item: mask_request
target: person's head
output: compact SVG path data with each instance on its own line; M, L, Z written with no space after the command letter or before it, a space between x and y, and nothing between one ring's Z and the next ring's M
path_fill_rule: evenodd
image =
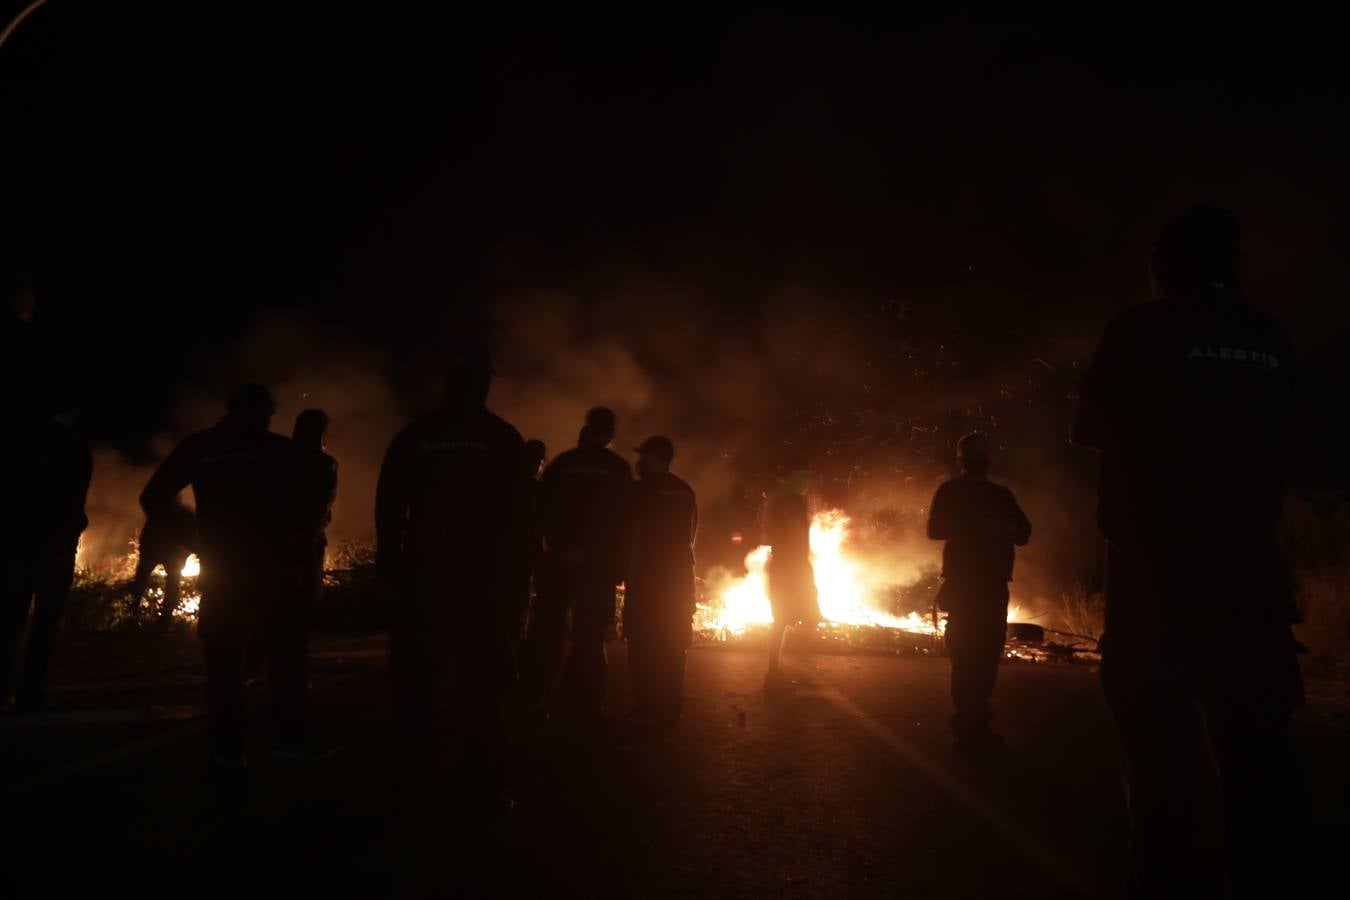
M638 453L637 470L639 477L649 477L653 475L668 473L675 454L674 443L664 436L655 435L648 438L634 451Z
M29 275L6 262L0 259L0 292L3 296L6 311L17 319L26 323L32 322L36 311L37 299L33 283Z
M613 411L604 407L594 407L587 412L584 425L579 438L579 443L583 446L607 447L612 441L615 435L616 425L616 418Z
M444 367L447 405L458 408L466 408L485 404L489 391L493 372L489 354L483 348L476 346L467 346L453 351L447 356Z
M271 419L276 409L274 400L268 388L255 384L244 384L237 387L231 392L227 404L226 421L235 426L247 430L266 431L270 426Z
M813 480L811 462L804 457L794 455L785 460L778 468L777 473L780 483L785 491L799 495L805 495L810 488Z
M956 447L957 460L963 472L977 476L983 476L988 473L990 466L990 455L987 435L977 431L966 434L960 438Z
M325 446L325 438L330 422L328 415L320 409L305 409L298 415L294 425L292 436L294 443L303 448L311 450L322 450Z
M524 446L526 462L526 469L531 477L538 477L547 454L545 442L538 439L532 439L525 442Z
M1153 248L1151 266L1156 288L1160 296L1171 297L1193 296L1238 288L1241 262L1239 221L1232 212L1207 205L1198 205L1177 216L1163 228Z

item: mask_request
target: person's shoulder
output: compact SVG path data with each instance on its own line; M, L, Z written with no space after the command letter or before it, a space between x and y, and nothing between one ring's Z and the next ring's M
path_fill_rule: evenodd
M940 496L950 493L959 483L960 478L949 478L941 481L934 490L934 499Z
M674 484L681 490L686 493L692 498L696 493L691 485L686 481L678 476L671 474Z
M628 461L612 450L604 447L601 457L609 467L617 473L621 472L631 478L632 474L632 468Z
M517 428L498 415L489 411L487 411L484 419L486 427L491 433L493 437L507 443L524 445L524 440Z
M556 454L545 469L564 468L574 463L580 455L580 448L575 447L571 447Z
M222 433L218 426L213 426L190 433L181 439L174 448L173 452L181 454L189 454L202 451L222 440Z

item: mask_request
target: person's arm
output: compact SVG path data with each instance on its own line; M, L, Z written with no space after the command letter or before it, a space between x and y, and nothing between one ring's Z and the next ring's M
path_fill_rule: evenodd
M951 506L948 496L947 486L944 482L936 491L930 505L930 512L927 525L927 532L929 540L947 540L953 537L955 528Z
M171 539L185 546L196 545L196 518L179 501L180 493L190 485L195 474L196 452L190 438L180 443L170 454L153 474L140 495L140 504L148 519L162 522Z
M1009 516L1010 536L1015 546L1024 546L1029 542L1032 532L1032 525L1017 501L1012 491L1008 490L1006 494L1009 506Z
M337 461L333 460L325 482L323 513L321 527L325 528L331 523L333 506L336 500L339 479Z
M410 475L408 468L406 430L394 438L386 454L378 477L375 508L377 569L380 577L388 583L397 582L402 567L409 508L409 489Z
M544 470L540 477L535 495L536 507L535 511L537 532L542 546L546 549L557 549L549 547L549 543L557 543L558 526L557 516L560 469L556 457Z
M691 510L691 520L690 543L692 549L697 539L699 523L699 513L696 495L691 490L690 494Z

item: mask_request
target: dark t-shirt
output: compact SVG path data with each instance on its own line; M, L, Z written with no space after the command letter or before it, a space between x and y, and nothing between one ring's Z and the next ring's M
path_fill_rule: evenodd
M987 583L1012 581L1015 550L1013 546L1023 546L1030 540L1032 527L1010 489L986 479L967 474L941 484L932 499L928 524L929 539L944 541L942 575L945 580Z
M810 512L804 496L784 491L772 497L766 507L764 525L766 542L772 547L771 563L779 567L806 565L809 561Z
M297 454L291 440L272 432L236 427L228 421L185 438L155 472L141 495L142 506L150 518L165 518L184 542L191 540L191 520L185 517L175 501L182 490L191 485L196 503L196 533L205 575L214 579L227 568L236 575L278 565L288 545L299 532L296 517Z
M1226 555L1251 543L1268 544L1280 513L1282 488L1286 476L1294 365L1291 345L1282 327L1270 316L1231 297L1216 297L1200 300L1164 300L1129 309L1107 327L1082 386L1075 441L1102 451L1098 520L1103 534L1113 542L1158 551Z
M559 454L545 470L539 483L538 497L542 534L549 554L557 559L613 577L615 583L623 579L631 540L629 503L633 472L627 462L607 448L580 446Z
M530 524L529 480L524 463L524 442L514 427L485 409L466 411L442 410L427 416L404 428L391 443L380 472L376 502L378 564L384 577L394 581L431 579L446 585L472 583L481 586L511 586L524 577L528 564Z
M634 567L632 579L635 588L675 581L692 583L694 562L693 545L696 536L698 516L694 491L686 482L669 472L639 479L633 487L631 508L634 522Z

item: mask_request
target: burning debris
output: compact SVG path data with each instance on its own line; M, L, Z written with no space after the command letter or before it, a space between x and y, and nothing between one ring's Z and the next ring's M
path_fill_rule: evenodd
M946 627L947 613L935 610L928 599L922 610L901 611L896 597L930 577L935 563L878 558L864 552L853 543L851 517L839 510L826 510L813 516L810 532L810 549L823 619L812 636L818 644L842 649L924 654L936 652ZM738 642L766 635L772 620L766 571L771 549L761 544L745 556L746 574L737 576L723 569L714 570L705 581L695 617L695 631L703 641ZM1065 660L1095 655L1095 642L1085 638L1078 643L1060 644L1046 641L1046 629L1029 621L1033 616L1015 600L1008 608L1009 638L1005 655L1009 659L1032 661Z

